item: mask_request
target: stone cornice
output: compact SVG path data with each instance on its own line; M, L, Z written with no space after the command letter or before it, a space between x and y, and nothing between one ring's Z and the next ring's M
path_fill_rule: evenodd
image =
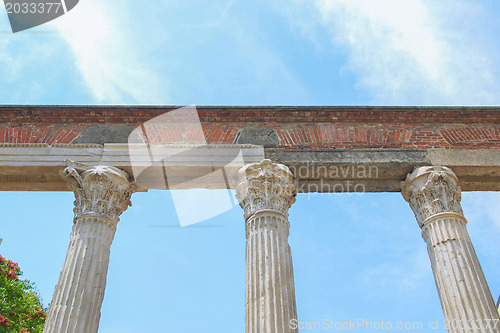
M157 146L117 144L93 145L69 144L2 144L0 148L0 191L67 191L71 190L62 172L66 166L65 158L91 165L106 165L116 167L125 171L132 177L134 173L131 161L131 156L136 166L150 169L151 173L145 173L143 179L146 183L140 186L146 189L165 189L165 182L161 182L161 188L149 175L154 176L158 166L152 165L148 150L152 149L156 153L170 156L162 161L161 167L172 167L183 172L177 183L187 185L182 189L196 188L186 181L207 175L207 170L225 168L228 181L244 165L258 162L265 158L288 166L298 182L298 193L317 192L361 191L366 192L397 192L401 190L400 183L415 166L436 165L445 165L453 169L458 178L462 191L500 191L500 155L497 150L441 149L307 149L298 149L264 148L252 145L206 145L201 150L191 145L172 144ZM204 184L197 182L198 188L217 189L226 189L232 186L229 182L212 182ZM240 150L243 163L234 163L235 156L234 152Z

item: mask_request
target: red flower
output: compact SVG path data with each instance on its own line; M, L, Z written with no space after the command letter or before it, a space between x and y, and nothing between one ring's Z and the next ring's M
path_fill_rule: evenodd
M0 265L1 265L5 264L5 258L4 257L0 255Z
M12 279L12 280L17 279L17 275L14 271L10 271L7 275L7 278Z
M42 309L39 309L37 312L38 315L42 317L46 317L47 316L47 312L46 314Z
M7 322L9 322L9 319L5 317L3 317L0 313L0 325L3 325L7 327L11 325Z
M18 263L16 263L10 260L8 260L8 265L6 266L10 269L11 269L15 270L18 266Z

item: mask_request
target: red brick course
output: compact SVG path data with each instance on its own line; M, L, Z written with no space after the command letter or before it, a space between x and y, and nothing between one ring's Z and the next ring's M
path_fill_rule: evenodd
M0 143L45 143L49 144L58 143L71 143L81 133L81 129L73 126L47 125L42 125L38 126L31 124L28 125L11 127L12 126L0 126Z
M288 126L277 131L282 146L317 148L416 148L420 149L435 148L467 148L500 149L500 126L494 125L473 124L469 125L459 124L386 124L385 126L361 124L329 124L325 125L305 125L292 127Z
M203 123L306 123L438 123L500 123L500 107L319 107L315 106L309 107L207 107L199 106L198 110L200 119ZM2 106L0 110L0 123L14 123L23 124L27 123L50 124L64 123L83 124L93 123L98 124L139 124L179 107L143 107L117 106L113 107L97 106Z
M500 108L492 107L300 107L197 107L202 124L205 138L196 137L193 131L181 134L181 128L156 129L148 138L151 143L198 142L205 140L209 143L228 144L234 143L241 131L246 128L273 128L279 139L279 147L292 148L397 148L412 149L445 148L500 149ZM0 108L0 143L71 143L80 135L83 130L95 124L126 124L137 126L177 107L65 107L49 106L37 107L5 106Z

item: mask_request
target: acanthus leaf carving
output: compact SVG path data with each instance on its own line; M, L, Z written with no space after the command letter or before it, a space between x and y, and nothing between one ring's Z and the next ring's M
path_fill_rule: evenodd
M260 210L272 210L280 213L286 217L288 216L288 210L295 201L296 191L296 182L293 178L293 175L285 165L274 163L267 158L259 163L255 163L247 165L238 171L238 176L236 188L236 196L241 206L245 212L245 220Z
M425 221L432 216L441 213L455 213L463 216L463 212L460 204L461 198L461 190L458 184L457 177L450 168L439 166L423 167L415 169L415 171L407 176L406 180L401 184L403 197L409 202L410 206L414 213L420 226L423 227Z
M66 163L68 166L64 171L65 176L68 177L71 186L74 192L75 198L74 204L75 224L81 216L92 215L103 218L115 228L119 220L119 216L131 205L131 196L134 191L134 186L130 184L128 174L124 171L114 167L108 166L94 166L67 160Z

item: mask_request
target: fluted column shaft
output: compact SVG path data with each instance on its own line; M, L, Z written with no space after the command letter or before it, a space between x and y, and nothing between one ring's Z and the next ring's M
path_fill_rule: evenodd
M297 319L297 314L291 252L288 242L289 231L288 210L295 200L296 190L296 184L290 171L285 165L271 163L269 159L262 162L248 165L241 169L236 190L238 199L245 211L246 241L246 287L245 304L246 316L245 325L247 333L281 333L298 332L290 326L292 319Z
M120 214L130 205L131 187L126 173L116 168L104 166L93 167L68 161L69 165L65 172L75 193L75 217L69 245L64 264L57 283L44 328L44 333L93 333L97 332L100 318L100 312L104 294L111 247Z
M449 325L449 332L467 332L496 333L500 332L499 315L467 230L466 225L467 221L463 215L460 203L461 199L461 191L458 185L456 175L447 167L421 167L410 174L402 185L403 195L410 205L422 230L422 236L427 244L427 248L436 284L446 321Z

